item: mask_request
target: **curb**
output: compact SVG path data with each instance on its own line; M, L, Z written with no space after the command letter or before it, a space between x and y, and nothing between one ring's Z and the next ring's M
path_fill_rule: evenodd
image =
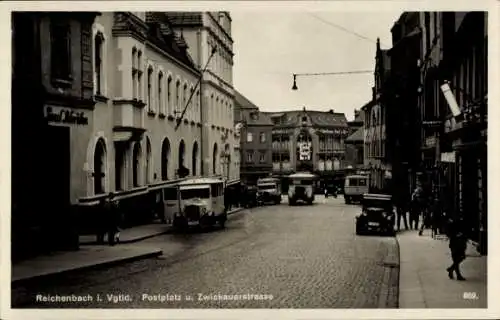
M135 238L127 240L120 240L119 244L128 244L133 243L152 238L162 235L167 234L169 234L173 232L173 228L171 226L167 226L167 230ZM246 208L237 208L235 209L230 211L226 214L231 215L237 213L245 209ZM96 240L91 242L85 242L79 244L82 246L98 245Z
M172 228L171 230L170 226L167 230L160 232L139 237L127 240L120 240L118 244L129 244L133 243L152 238L165 234L168 234L172 232ZM79 244L82 246L98 245L97 241L93 241L91 242L85 242ZM104 247L108 244L103 244Z
M381 264L384 268L384 272L381 290L380 289L378 308L399 308L399 287L400 265L399 243L396 235L393 239L394 239L394 246L389 247L388 253Z
M118 259L82 266L54 272L27 277L22 278L11 281L11 286L25 285L26 284L35 281L50 281L51 278L62 275L66 275L75 272L85 271L107 267L129 262L145 259L157 257L163 254L163 251L160 249L154 250L154 251Z

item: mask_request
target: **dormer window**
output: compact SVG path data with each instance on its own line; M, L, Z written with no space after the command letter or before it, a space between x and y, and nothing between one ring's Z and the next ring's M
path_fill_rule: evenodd
M306 116L302 116L302 122L307 122L307 117Z

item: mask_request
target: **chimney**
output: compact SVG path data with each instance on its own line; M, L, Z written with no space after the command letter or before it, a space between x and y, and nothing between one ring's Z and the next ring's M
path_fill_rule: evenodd
M360 113L360 111L356 109L354 111L354 116L355 118L359 117Z
M334 110L332 109L331 108L328 112L331 114L334 114Z

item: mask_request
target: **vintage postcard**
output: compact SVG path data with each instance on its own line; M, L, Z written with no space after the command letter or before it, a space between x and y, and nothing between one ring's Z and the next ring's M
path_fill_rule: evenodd
M429 3L367 2L157 2L14 2L2 5L2 25L6 72L4 120L8 150L4 150L5 210L2 219L2 276L11 284L2 291L2 318L203 318L483 318L500 313L492 302L498 294L498 276L486 270L499 268L495 243L497 219L488 209L488 194L497 194L493 154L488 148L488 101L499 101L494 91L488 100L488 88L496 88L498 65L498 5L487 1L477 4L456 2Z

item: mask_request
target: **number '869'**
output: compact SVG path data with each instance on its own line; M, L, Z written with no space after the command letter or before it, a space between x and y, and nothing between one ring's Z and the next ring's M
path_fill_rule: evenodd
M463 295L463 299L471 299L475 300L479 298L478 294L475 292L464 292Z

